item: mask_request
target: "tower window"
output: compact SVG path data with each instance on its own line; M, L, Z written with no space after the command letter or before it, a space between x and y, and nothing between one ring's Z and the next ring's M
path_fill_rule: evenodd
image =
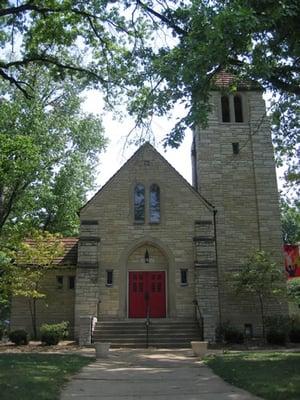
M113 270L106 270L106 286L112 286L113 284Z
M235 118L235 122L243 122L243 116L242 103L242 99L240 95L235 95L234 98L234 108Z
M75 276L69 276L69 289L75 289Z
M225 95L221 97L221 101L222 115L222 122L230 122L230 114L229 97Z
M233 154L235 154L235 155L239 154L240 150L239 147L239 143L237 142L236 142L232 143L232 145Z
M160 221L160 189L158 185L153 183L150 187L150 223L159 223Z
M134 221L138 223L144 223L145 219L145 189L144 185L140 184L135 185L134 194Z
M56 276L57 289L63 289L63 276Z
M180 280L181 286L187 286L188 284L188 270L186 269L181 269L180 272Z

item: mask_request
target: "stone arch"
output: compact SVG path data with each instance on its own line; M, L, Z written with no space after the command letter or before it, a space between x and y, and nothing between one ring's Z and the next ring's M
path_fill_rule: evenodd
M131 243L123 252L120 258L119 264L121 273L120 280L120 318L127 318L128 314L128 273L129 269L138 269L147 271L156 270L162 270L166 271L166 285L167 307L167 317L175 316L175 263L173 254L166 244L152 237L144 237ZM146 264L143 260L143 257L146 249L148 249L150 258L150 262ZM140 268L139 265L139 259L140 261Z

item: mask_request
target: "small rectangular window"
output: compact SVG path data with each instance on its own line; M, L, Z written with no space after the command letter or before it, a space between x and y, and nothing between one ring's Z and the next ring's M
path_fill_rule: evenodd
M236 142L232 143L232 145L233 154L235 154L235 155L239 154L240 150L239 147L239 143L237 142Z
M112 286L113 284L113 270L106 270L106 286Z
M75 276L69 276L69 289L75 289Z
M246 338L252 338L253 336L253 329L252 324L248 324L250 323L244 325L244 334Z
M57 289L63 289L63 276L56 276Z
M188 284L188 270L186 269L182 269L180 270L181 278L181 286L187 286Z

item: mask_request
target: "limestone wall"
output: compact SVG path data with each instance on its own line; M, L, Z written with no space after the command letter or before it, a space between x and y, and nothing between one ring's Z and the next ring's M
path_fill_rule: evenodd
M96 230L88 232L84 221L89 221L90 226L97 226L98 238L98 295L92 287L89 296L85 299L81 298L82 311L88 312L92 308L91 299L94 294L94 306L100 300L100 310L101 318L127 318L127 282L129 269L163 269L167 271L167 293L168 299L167 316L179 318L194 318L194 312L193 301L195 297L194 272L195 250L194 238L195 234L195 221L203 219L212 223L213 215L212 210L179 174L149 145L145 145L138 152L81 211L81 237L94 236ZM135 223L133 213L133 189L138 182L144 184L146 189L146 213L145 224ZM150 224L149 219L149 188L154 182L160 186L161 200L161 220L159 224ZM79 261L82 273L90 274L89 269L85 267L86 257L79 249ZM181 285L180 276L180 269L188 269L188 285ZM113 285L106 286L106 270L113 270ZM146 266L144 256L146 247L149 251L150 261ZM94 259L94 250L90 251Z
M282 246L280 228L277 186L269 122L266 116L265 105L260 91L251 91L242 93L244 112L244 123L221 123L221 110L220 93L212 92L211 99L213 110L209 118L208 129L195 129L198 189L216 208L218 264L219 268L221 317L223 321L230 320L242 329L246 323L251 323L256 334L261 333L261 324L257 302L247 296L237 299L226 282L226 273L239 269L246 255L259 248L272 252L274 259L280 263L282 262L281 250ZM280 303L276 302L269 302L269 313L285 312L286 308L285 302ZM239 154L233 154L232 143L239 143Z
M47 272L42 282L41 281L40 291L46 295L46 297L37 301L37 327L44 323L56 323L64 321L69 321L70 325L70 332L72 336L74 332L74 314L75 288L71 289L69 287L69 277L75 277L77 269L60 267ZM15 297L12 299L11 318L10 330L20 329L24 329L31 333L32 333L32 328L31 317L28 299L23 297ZM62 287L57 281L57 276L63 277L63 282Z

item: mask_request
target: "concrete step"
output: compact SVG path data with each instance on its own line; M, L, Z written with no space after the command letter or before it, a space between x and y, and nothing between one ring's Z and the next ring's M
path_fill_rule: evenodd
M200 340L200 331L197 322L192 320L167 320L151 320L149 328L149 340L148 345L153 347L162 348L174 347L181 348L190 347L190 341L195 340ZM110 342L112 347L130 347L134 348L141 347L146 347L146 330L145 321L127 320L125 321L102 321L97 323L93 336L93 341L98 342L105 341Z

